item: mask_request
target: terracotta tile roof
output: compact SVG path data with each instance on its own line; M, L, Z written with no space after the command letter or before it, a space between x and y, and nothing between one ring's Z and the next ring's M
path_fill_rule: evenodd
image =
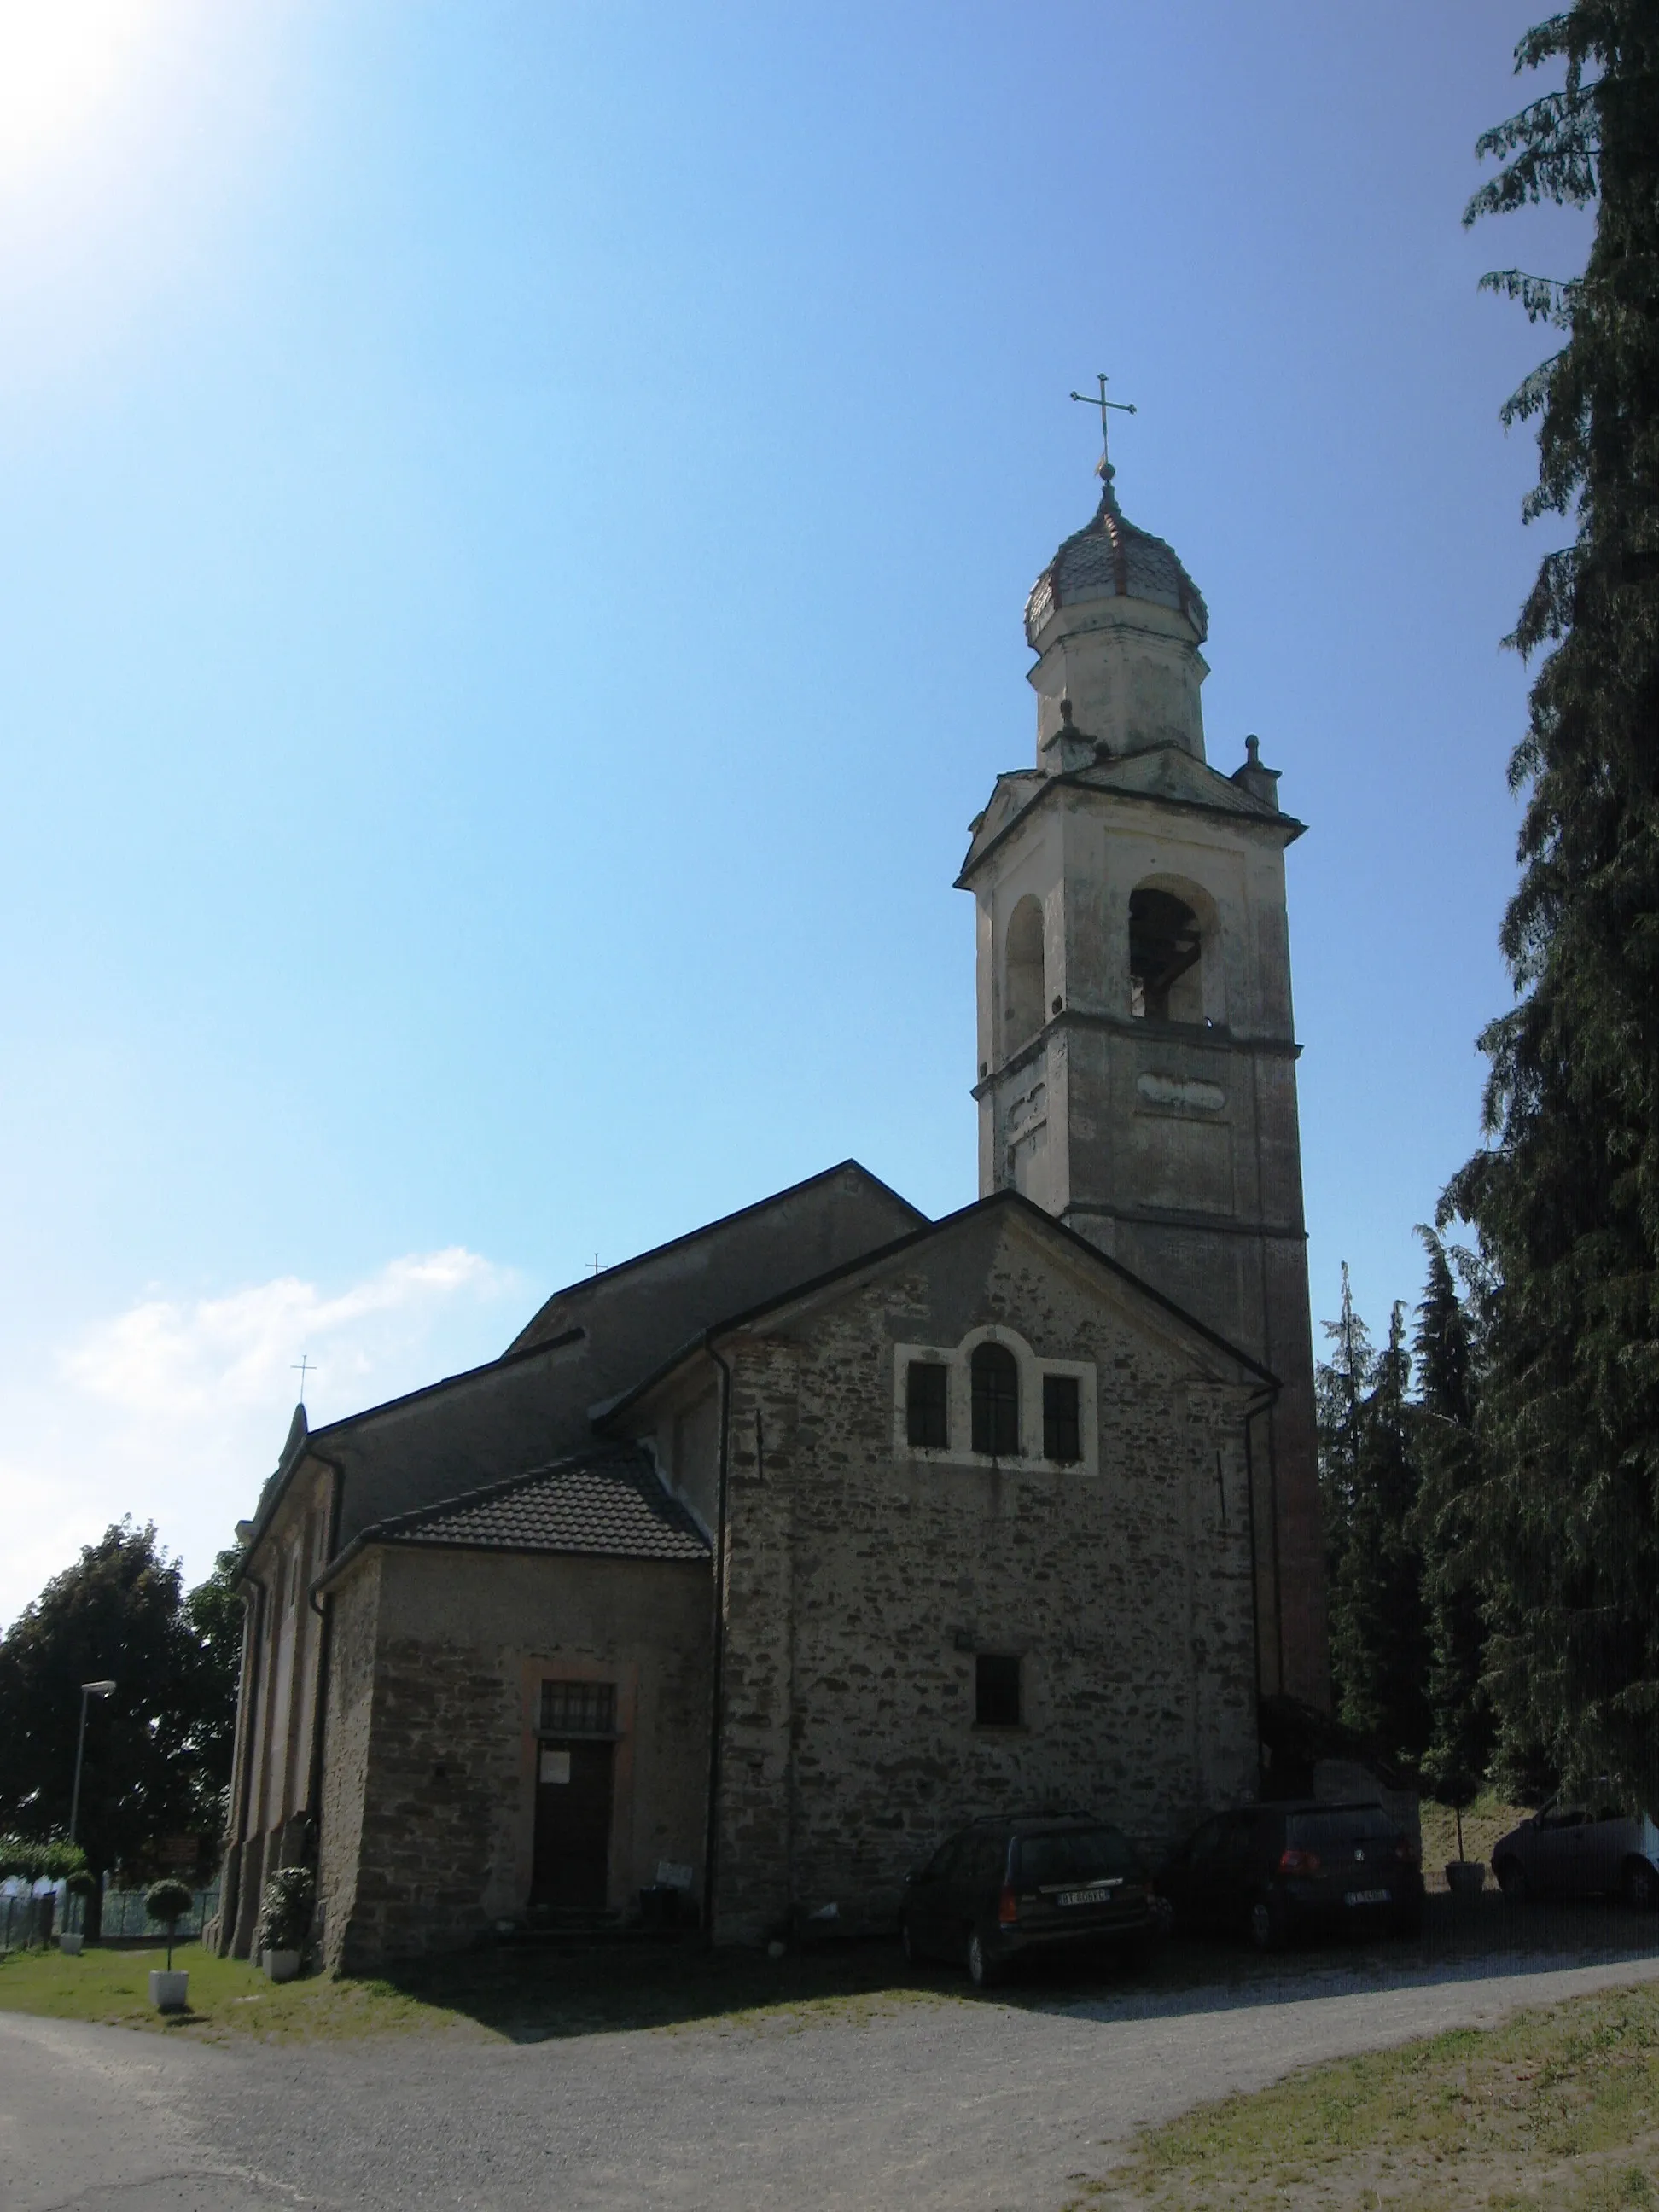
M709 1557L709 1545L689 1511L664 1486L647 1455L635 1446L606 1446L369 1527L362 1532L361 1541L597 1555L661 1561L699 1560Z

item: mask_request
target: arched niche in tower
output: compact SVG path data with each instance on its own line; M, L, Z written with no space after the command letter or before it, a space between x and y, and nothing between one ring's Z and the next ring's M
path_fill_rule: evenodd
M1158 875L1146 878L1130 894L1128 937L1130 1012L1134 1018L1197 1024L1224 1019L1221 1001L1222 963L1218 912L1212 896L1200 885L1184 878Z
M1043 1024L1044 989L1043 910L1036 896L1028 893L1018 900L1009 920L1004 939L1003 1043L1005 1056L1015 1051L1037 1034Z

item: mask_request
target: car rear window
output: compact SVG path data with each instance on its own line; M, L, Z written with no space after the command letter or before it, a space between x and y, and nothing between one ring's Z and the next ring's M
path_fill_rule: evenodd
M1036 1888L1073 1881L1091 1881L1109 1876L1128 1877L1139 1872L1138 1858L1129 1840L1115 1828L1103 1827L1023 1836L1019 1840L1018 1881L1021 1887Z
M1286 1822L1286 1839L1288 1845L1321 1854L1332 1853L1368 1841L1397 1840L1401 1832L1380 1808L1361 1808L1314 1814L1291 1814Z

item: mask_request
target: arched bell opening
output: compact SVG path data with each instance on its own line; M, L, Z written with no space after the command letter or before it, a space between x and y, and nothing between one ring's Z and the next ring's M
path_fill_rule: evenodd
M1131 1012L1134 1018L1200 1024L1206 1018L1204 981L1205 933L1199 916L1186 901L1168 890L1143 885L1130 895L1129 951Z
M1028 894L1018 901L1009 921L1005 940L1004 998L1004 1054L1012 1054L1040 1031L1043 1020L1044 968L1042 908L1035 896Z

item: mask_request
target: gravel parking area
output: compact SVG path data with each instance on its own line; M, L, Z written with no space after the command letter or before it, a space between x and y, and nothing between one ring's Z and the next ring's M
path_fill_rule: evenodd
M0 2013L0 2204L16 2212L244 2212L281 2205L519 2212L520 2208L965 2208L1047 2212L1107 2167L1134 2130L1214 2096L1261 2086L1297 2066L1659 1973L1658 1929L1607 1917L1591 1960L1578 1930L1538 1919L1506 1945L1435 1941L1408 1952L1323 1953L1260 1963L1238 1954L1172 1954L1149 1986L1054 1977L1006 1998L973 1999L949 1983L852 2010L804 2005L667 2027L489 2040L480 2031L317 2044L220 2045Z

